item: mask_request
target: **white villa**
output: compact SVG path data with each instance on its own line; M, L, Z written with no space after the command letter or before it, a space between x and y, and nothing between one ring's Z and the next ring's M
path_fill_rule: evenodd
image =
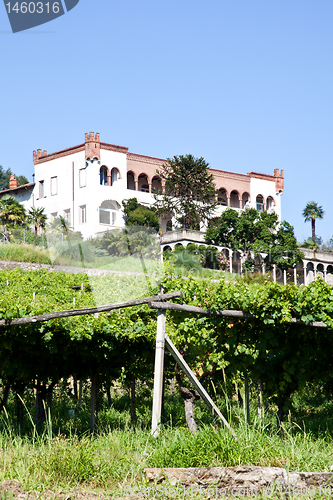
M12 195L28 209L32 207L43 207L50 222L61 214L75 231L80 231L85 238L101 234L105 231L123 227L124 223L122 208L122 200L136 197L141 204L149 206L154 204L153 191L163 189L162 182L156 172L167 160L128 152L128 148L100 141L100 133L85 133L85 143L49 154L39 149L33 152L33 158L35 170L34 178L35 182L18 187L14 175L10 182L10 188L1 192L0 196L6 194ZM281 197L284 187L283 170L275 169L273 175L251 172L245 175L211 168L216 184L217 216L229 206L241 211L246 205L261 210L275 210L281 220ZM162 232L166 231L168 222L172 219L171 215L160 220Z

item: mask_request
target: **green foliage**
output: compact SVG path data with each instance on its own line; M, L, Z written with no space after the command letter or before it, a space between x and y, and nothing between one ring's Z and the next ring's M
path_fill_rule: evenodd
M131 198L128 200L123 200L122 202L124 209L125 218L125 222L127 226L138 226L152 228L158 231L159 229L159 220L154 207L149 208L138 203L137 198Z
M7 194L0 198L0 224L4 225L6 232L8 228L22 225L25 221L26 217L26 213L24 207L13 197Z
M164 251L164 258L168 261L173 263L181 272L186 271L199 271L204 269L224 270L228 268L229 262L226 256L215 247L206 245L198 245L191 243L184 248L181 244L176 244L173 251Z
M214 311L229 309L241 310L257 316L249 321L210 315L200 316L178 312L168 312L167 333L184 356L190 366L202 380L210 380L216 388L226 379L236 381L245 377L263 383L266 396L278 406L281 418L290 405L290 396L308 384L321 384L323 392L331 393L333 385L333 369L331 360L333 317L333 290L319 278L307 287L283 286L276 283L226 282L166 277L162 285L165 293L181 289L184 297L176 301ZM86 379L97 373L101 383L109 384L120 377L126 381L136 379L151 381L153 366L153 348L156 331L156 312L145 305L98 315L59 319L23 326L9 326L12 318L32 316L52 311L71 309L91 306L102 303L117 302L145 294L147 285L145 276L119 276L91 277L42 271L26 272L16 270L8 272L0 272L0 286L3 291L0 301L0 318L8 321L8 326L0 327L0 375L3 385L10 384L13 388L33 387L35 379L53 383L71 376L78 380ZM310 323L316 321L327 322L328 329L310 328ZM166 370L171 373L173 364L166 358ZM304 324L291 323L292 317L302 320Z
M98 248L106 251L110 256L124 257L130 255L141 254L145 257L157 257L159 250L159 242L156 238L156 234L155 230L144 227L136 226L130 226L122 230L106 231L101 237L91 241L92 244Z
M9 189L9 182L10 178L13 173L9 167L6 171L0 164L0 191L4 189ZM24 176L22 175L18 175L20 176L16 176L17 181L17 185L20 186L28 183L28 179Z
M226 283L222 281L216 284L195 280L174 279L166 281L164 285L166 291L182 289L184 296L183 302L215 311L226 309L242 310L256 315L257 319L244 321L219 317L203 316L196 317L190 314L172 313L169 324L169 335L187 359L190 366L202 374L206 373L218 380L223 379L223 370L228 377L235 376L239 372L253 380L260 380L264 382L265 392L278 406L283 413L288 406L290 395L308 382L331 380L332 368L330 357L333 342L330 328L333 326L333 290L321 280L317 280L307 287L284 286L274 283ZM324 321L329 325L329 329L318 329L305 326L312 321ZM306 323L302 325L290 323L293 316Z
M247 270L252 271L255 265L255 257L257 256L261 259L260 254L266 254L263 260L268 270L274 264L283 270L294 266L301 261L302 255L298 247L293 228L288 222L284 221L280 224L276 213L267 211L259 212L251 207L241 212L231 209L225 210L219 218L214 218L211 222L206 232L206 243L223 246L242 252L244 259L244 266Z
M162 166L157 172L164 182L165 186L165 193L158 193L154 194L155 204L158 214L173 214L178 222L180 226L192 229L199 229L201 221L207 221L211 216L215 207L215 187L213 175L209 173L208 169L209 165L203 158L194 158L191 154L183 156L182 155L167 159L167 163Z

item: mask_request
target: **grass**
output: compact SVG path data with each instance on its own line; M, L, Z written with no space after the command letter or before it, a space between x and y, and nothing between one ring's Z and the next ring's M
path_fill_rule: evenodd
M0 260L34 263L43 264L51 264L48 251L40 248L33 245L25 244L13 243L8 244L0 244Z
M333 426L331 420L325 420L333 406L329 400L317 400L316 409L312 405L313 394L311 390L295 398L294 408L280 433L276 430L274 408L268 411L263 418L256 417L256 406L252 404L252 425L244 424L244 414L235 401L228 403L232 406L231 423L237 434L238 440L233 439L229 431L220 427L201 401L196 404L195 415L199 428L197 433L190 433L185 425L183 403L178 394L169 394L165 401L165 423L159 436L153 439L150 434L151 410L151 391L144 385L138 387L136 403L137 407L137 430L131 428L127 390L118 383L112 390L112 405L108 409L104 397L100 402L99 422L95 433L91 436L87 431L89 424L89 386L84 386L83 402L80 408L65 384L61 385L54 394L51 416L42 435L36 433L32 423L33 405L33 394L25 393L26 404L23 427L19 429L15 422L15 402L12 396L8 403L8 414L3 413L0 420L0 481L17 480L26 490L37 490L43 495L47 489L55 491L77 488L105 492L114 498L131 489L147 487L143 468L158 467L196 467L249 465L282 467L290 471L329 471L333 461ZM226 402L221 400L217 403L223 412L227 414ZM313 430L309 430L304 420L305 415L313 424ZM75 408L74 420L68 413L69 408Z

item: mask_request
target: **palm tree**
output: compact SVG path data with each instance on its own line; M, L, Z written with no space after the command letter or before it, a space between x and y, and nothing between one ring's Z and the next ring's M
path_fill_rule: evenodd
M9 195L4 195L0 200L0 223L5 227L9 226L13 226L22 225L25 221L26 217L26 213L24 207L13 197Z
M305 222L311 220L312 234L312 239L314 243L316 239L315 232L315 220L318 219L322 219L324 215L324 211L322 207L317 204L317 203L312 201L307 203L302 215L304 216Z
M45 209L43 207L37 208L33 207L29 209L28 215L28 219L29 223L33 224L35 232L36 235L39 227L44 228L46 224L47 216L45 213Z

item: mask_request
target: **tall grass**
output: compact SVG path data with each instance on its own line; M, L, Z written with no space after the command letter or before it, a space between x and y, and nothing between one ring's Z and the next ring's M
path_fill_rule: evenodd
M43 264L51 264L48 251L32 245L24 244L11 243L9 244L0 244L0 260L4 260L21 262L25 262Z
M0 419L0 481L17 479L27 490L36 489L42 493L47 489L93 488L102 489L114 497L126 486L145 485L144 467L191 467L247 465L284 467L289 471L329 471L333 461L333 443L331 430L323 428L316 433L306 430L300 413L294 415L298 422L291 416L279 433L273 423L274 413L268 412L261 418L256 417L256 408L252 409L252 425L246 425L243 412L233 401L218 402L219 406L224 413L233 405L231 423L239 439L234 439L228 429L223 429L201 402L195 407L195 415L199 428L197 433L189 432L185 424L183 402L177 394L168 394L165 403L165 423L159 436L155 439L150 435L151 407L150 391L144 385L137 392L137 412L138 422L135 432L131 427L129 412L129 403L126 390L119 388L113 389L111 409L102 400L97 431L91 436L86 430L89 426L88 384L84 389L84 399L80 409L65 384L54 394L52 411L48 415L44 433L38 436L33 421L33 398L25 394L25 425L20 429L15 423L15 410L13 397L8 403L8 413L3 413ZM71 418L67 408L75 408L75 417Z

